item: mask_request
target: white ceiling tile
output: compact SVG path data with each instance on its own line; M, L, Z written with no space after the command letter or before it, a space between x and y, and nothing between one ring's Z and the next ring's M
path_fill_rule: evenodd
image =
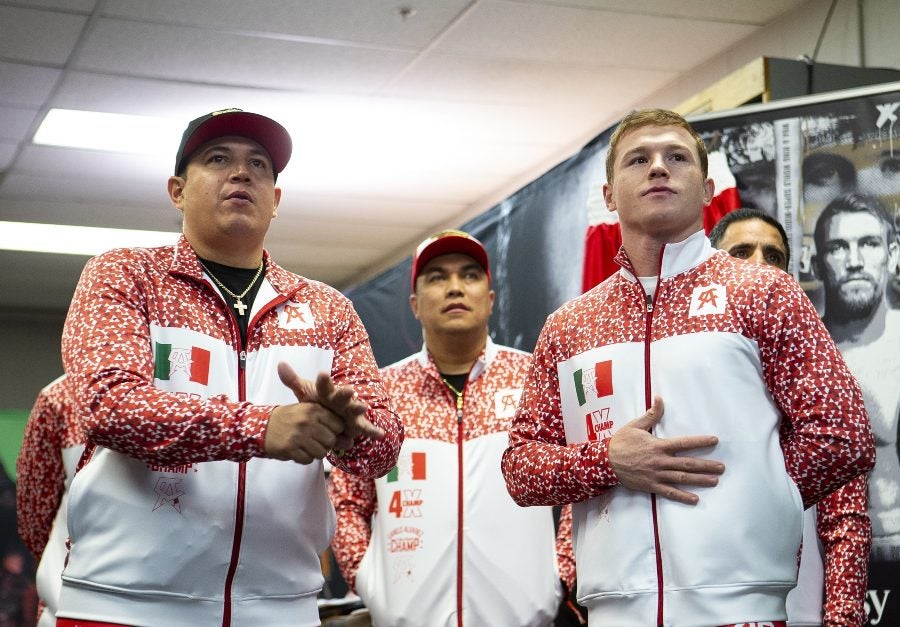
M99 0L16 0L16 4L30 8L56 9L68 12L85 13L90 13L94 8Z
M37 114L37 110L14 107L0 106L0 141L11 142L17 143L25 140L29 130L34 121Z
M103 207L109 207L114 201L118 201L116 211L123 217L131 210L143 212L143 207L159 207L152 215L140 214L147 218L140 227L128 227L168 231L180 224L179 214L166 197L164 181L155 185L139 183L111 175L97 178L65 179L51 175L33 176L10 172L0 181L0 196L11 199L24 199L29 198L61 202L72 202L76 208L81 204L97 202ZM65 224L92 226L110 226L119 221L108 218L110 213L73 212ZM122 227L126 224L115 224Z
M308 194L294 194L288 199L295 203L288 214L284 207L280 208L280 215L286 215L293 220L313 219L318 220L328 219L344 223L359 222L368 225L382 225L391 229L411 227L419 231L437 222L440 216L450 216L464 212L469 207L465 203L429 202L398 198L366 196L358 197L343 195L334 195L320 196Z
M360 93L367 93L378 87L410 61L414 54L407 52L315 44L181 27L107 19L100 19L88 36L75 62L76 69L121 74L124 68L132 76L197 82L203 84L256 86L293 90L318 89ZM114 56L110 50L119 51Z
M171 80L117 76L96 73L71 71L66 74L49 104L55 107L161 117L176 120L183 120L186 127L188 121L206 112L233 107L276 115L306 96L297 93L256 87L207 85Z
M226 11L221 10L221 0L192 0L188 3L177 0L107 0L103 6L103 15L232 31L285 34L325 41L352 42L401 49L417 49L425 45L435 36L469 4L469 0L421 0L413 3L416 12L405 20L398 11L403 3L393 0L305 0L301 2L286 2L282 0L258 0L235 3Z
M718 22L714 28L705 21L591 10L579 8L528 4L491 0L476 7L440 41L435 51L491 58L509 58L590 66L620 65L632 68L673 69L680 71L697 64L714 54L722 41L733 42L755 31L754 26ZM685 45L702 40L704 45ZM636 33L640 33L640 41L635 40Z
M0 6L0 57L8 61L19 61L60 65L66 62L76 43L87 20L86 16L56 12Z
M155 230L181 232L181 215L176 211L170 211L171 205L166 199L157 202L138 205L126 203L115 197L110 197L85 201L76 201L69 198L36 198L29 196L16 198L4 198L0 214L3 220L84 226Z
M62 73L58 70L49 68L21 64L0 62L0 104L11 106L38 107L45 102Z
M755 0L751 2L744 0L692 0L688 2L674 2L670 0L512 0L519 3L552 5L564 7L572 7L656 16L676 17L711 21L738 22L756 25L766 24L776 17L808 0Z
M16 152L18 145L15 143L0 141L0 172L5 171L11 164Z

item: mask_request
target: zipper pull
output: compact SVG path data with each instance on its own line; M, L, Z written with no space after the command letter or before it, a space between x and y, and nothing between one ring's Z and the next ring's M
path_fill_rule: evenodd
M650 294L646 294L646 310L648 313L653 311L653 306L652 297Z
M457 420L458 424L462 422L463 414L463 394L458 394L456 398L457 412Z
M244 370L246 366L246 352L245 350L241 350L239 354L239 369Z

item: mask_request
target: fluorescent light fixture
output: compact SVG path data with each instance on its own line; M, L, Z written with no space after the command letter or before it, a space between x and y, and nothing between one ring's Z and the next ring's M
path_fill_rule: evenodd
M93 256L114 248L131 247L153 247L177 243L179 233L169 232L106 228L0 221L0 249L19 251Z
M182 125L172 120L154 117L61 109L50 109L34 136L34 143L38 144L105 151L169 156L180 141Z

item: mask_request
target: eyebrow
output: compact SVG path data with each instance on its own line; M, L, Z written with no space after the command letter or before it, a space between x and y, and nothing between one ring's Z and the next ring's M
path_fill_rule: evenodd
M447 272L447 268L443 265L438 264L434 265L431 265L425 268L422 272L424 274L428 274L434 272ZM468 271L474 269L484 273L484 270L478 263L474 261L463 266L458 270L461 272Z
M224 144L214 144L207 147L203 152L204 154L213 151L217 150L230 153L235 151L233 149ZM250 156L258 157L262 157L266 159L270 159L265 150L258 148L251 148Z
M670 143L660 146L664 151L683 150L693 154L689 145L682 143ZM649 146L656 144L641 144L623 153L622 154L623 158L634 153L646 152L652 148Z

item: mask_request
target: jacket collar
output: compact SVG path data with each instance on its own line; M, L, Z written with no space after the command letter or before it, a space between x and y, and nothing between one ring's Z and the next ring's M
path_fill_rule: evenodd
M662 260L659 276L660 279L669 278L687 271L695 267L717 252L701 229L681 242L665 244L661 254ZM622 245L616 255L615 260L621 267L620 274L628 280L634 282L636 278L633 268Z
M175 246L170 272L190 277L198 281L202 281L203 271L196 253L184 235L182 234ZM263 253L266 269L264 277L279 294L290 296L299 289L306 280L285 270L273 262L268 252L264 249Z
M476 379L481 375L497 354L498 350L497 346L493 342L490 336L487 336L486 345L472 367L469 374L468 380L472 381ZM422 348L416 356L417 361L424 370L431 370L438 378L440 374L424 342Z

